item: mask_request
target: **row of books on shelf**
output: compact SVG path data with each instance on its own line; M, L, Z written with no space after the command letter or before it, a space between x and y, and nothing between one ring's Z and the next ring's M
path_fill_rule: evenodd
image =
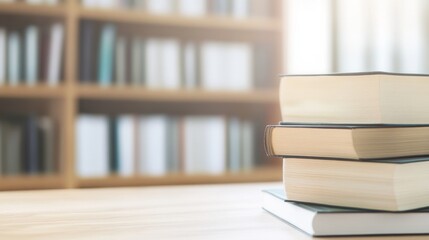
M228 16L241 19L254 17L257 18L267 18L272 16L272 2L264 0L197 0L199 1L191 0L130 0L126 1L122 0L82 0L82 5L87 8L100 8L115 9L117 8L139 10L148 12L153 14L168 15L174 15L176 14L189 17L196 17L208 15L221 16Z
M12 86L21 84L30 85L34 85L39 82L44 82L49 85L57 85L61 77L63 53L64 32L63 25L58 22L47 27L33 25L29 25L20 29L7 29L0 26L0 85L8 84Z
M170 173L203 174L221 174L228 171L235 172L252 169L255 162L254 131L254 123L234 117L214 116L191 116L179 117L163 115L151 115L141 116L127 115L111 116L82 114L78 117L76 129L77 171L81 177L100 177L115 174L123 176L143 175L148 176L160 176Z
M144 38L137 36L128 36L120 33L116 26L112 24L107 24L100 26L93 22L83 22L81 37L80 76L82 83L97 83L103 86L120 85L142 86L152 89L192 89L245 91L254 88L261 88L267 85L264 81L267 77L268 70L269 46L257 46L244 42L230 42L210 41L198 43L191 41L183 41L173 38L160 38L152 37Z
M45 116L28 115L30 116L14 116L2 117L0 120L0 173L5 176L42 174L53 174L58 168L57 163L55 160L57 138L53 119Z
M63 0L0 0L0 3L11 3L22 2L26 3L30 5L57 5L63 2L61 1Z

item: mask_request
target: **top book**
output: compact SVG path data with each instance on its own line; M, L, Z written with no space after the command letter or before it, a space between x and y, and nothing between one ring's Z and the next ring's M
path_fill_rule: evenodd
M429 75L387 73L383 72L368 72L366 73L351 73L319 75L282 75L280 86L280 103L283 122L308 123L362 124L429 124Z

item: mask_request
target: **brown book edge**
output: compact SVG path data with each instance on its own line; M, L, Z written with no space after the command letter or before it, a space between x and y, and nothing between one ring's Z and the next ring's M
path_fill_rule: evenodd
M272 132L275 127L275 125L267 125L264 132L264 148L267 156L270 157L277 157L274 153L272 146L271 141Z

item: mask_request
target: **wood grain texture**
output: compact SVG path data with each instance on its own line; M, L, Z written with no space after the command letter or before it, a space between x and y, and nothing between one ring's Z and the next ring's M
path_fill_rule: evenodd
M257 239L283 240L287 239L302 240L312 238L273 217L261 209L261 190L266 188L281 187L281 183L270 183L268 184L252 184L192 186L108 189L52 190L0 193L0 239L18 239L22 240L31 239L56 239L119 239L123 240L130 239L184 239L188 240L199 239L244 239L248 240ZM388 237L373 237L335 238L335 240L352 239L373 239L380 240L398 238L390 236ZM403 236L399 239L427 239L429 236Z

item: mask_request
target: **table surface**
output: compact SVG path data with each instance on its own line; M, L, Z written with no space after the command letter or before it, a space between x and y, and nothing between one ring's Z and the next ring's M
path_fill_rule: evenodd
M312 239L309 236L278 220L261 209L261 190L265 188L281 187L281 183L259 184L202 185L188 186L93 189L52 190L36 191L6 192L0 193L0 239L137 239L184 239L188 240L197 239L267 239L271 240L282 239ZM429 239L429 236L421 236L353 238L346 239ZM345 238L326 238L333 240L340 240Z

